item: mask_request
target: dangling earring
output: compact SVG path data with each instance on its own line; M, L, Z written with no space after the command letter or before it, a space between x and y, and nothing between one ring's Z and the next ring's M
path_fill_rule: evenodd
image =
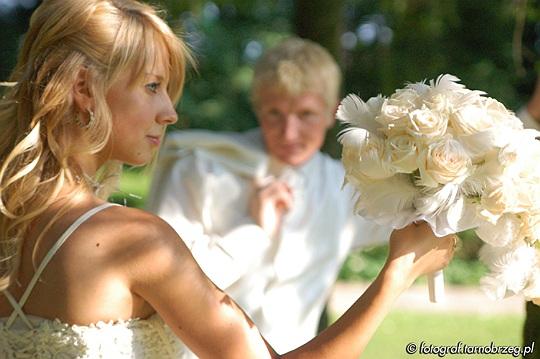
M75 123L81 128L86 130L86 129L90 128L95 121L95 116L92 110L88 109L89 118L87 124L86 122L85 124L81 118L81 114L79 112L76 116L74 120Z
M94 112L90 109L88 109L89 117L89 121L85 128L87 128L91 127L94 123L95 121L95 117Z

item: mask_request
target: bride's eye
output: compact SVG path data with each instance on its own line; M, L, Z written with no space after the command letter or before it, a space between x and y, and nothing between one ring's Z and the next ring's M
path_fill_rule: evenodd
M152 82L145 85L145 87L150 91L154 93L158 93L157 92L160 86L160 83L158 82Z

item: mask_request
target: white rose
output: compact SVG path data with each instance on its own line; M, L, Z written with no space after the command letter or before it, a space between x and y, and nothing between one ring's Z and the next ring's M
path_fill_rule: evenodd
M448 117L453 110L455 103L456 94L449 93L445 94L439 94L432 95L432 97L425 99L425 103L430 110L443 114Z
M485 98L484 102L484 106L486 109L488 115L492 120L498 127L503 127L510 128L515 130L519 130L523 129L523 125L521 121L510 111L500 102L492 98Z
M497 188L486 192L482 195L481 200L481 207L480 216L492 224L496 224L500 217L505 213L506 209L506 199L503 192L501 188Z
M380 112L375 119L381 126L381 128L385 135L388 137L405 134L407 129L408 123L408 115L410 111L410 107L398 104L393 104L387 99L383 104Z
M430 87L424 97L424 101L428 106L431 109L445 113L447 115L455 108L462 104L464 96L474 94L475 92L468 89L463 85L458 83L460 80L454 76L446 74L438 77L436 81L430 80Z
M470 104L459 108L451 113L449 119L450 125L453 129L456 135L470 135L485 131L493 127L494 124L492 120L488 115L486 109L477 105Z
M470 173L472 169L472 165L471 160L466 153L459 142L448 137L446 137L428 145L420 154L418 158L418 166L420 174L420 178L418 184L428 187L437 187L441 184L453 183L458 184L462 182Z
M495 223L502 214L507 213L512 213L516 214L538 210L540 206L540 177L535 177L533 174L538 165L531 163L527 165L520 164L520 160L521 156L513 156L511 152L507 152L501 161L507 166L499 165L503 172L499 174L494 173L485 177L484 182L485 187L481 197L481 215L490 222Z
M496 123L490 115L487 116L492 122L493 126L489 128L478 127L479 132L468 134L462 134L457 137L472 158L481 161L483 156L494 150L506 147L510 148L503 150L506 152L510 151L526 153L525 158L531 158L540 152L539 150L535 150L534 147L540 147L540 143L534 139L540 135L539 131L528 129L517 129L512 124L504 123ZM531 166L533 168L538 166Z
M382 105L380 113L377 117L377 121L383 125L387 125L391 123L406 116L409 112L409 107L398 104L391 104L387 99Z
M522 130L518 131L509 131L509 143L500 150L498 157L500 165L504 167L504 174L516 178L523 178L529 180L534 177L540 177L540 169L538 165L540 162L540 142L535 139L536 132L528 130Z
M500 129L494 128L479 132L469 135L460 135L456 137L473 161L473 163L482 163L485 157L491 153L497 151L508 142L508 132Z
M508 207L509 211L513 213L525 212L529 212L534 210L538 208L540 196L538 195L540 194L539 183L529 183L525 177L515 183L513 187L509 192L512 193L514 202L509 202Z
M493 246L498 247L506 246L516 239L521 239L520 231L521 221L515 215L509 214L505 214L494 224L487 222L483 222L475 231L479 238L485 242Z
M495 224L502 215L506 213L512 213L516 214L527 211L531 206L529 195L528 191L524 187L508 178L502 176L496 180L490 179L486 182L486 187L481 197L481 208L480 215L486 220Z
M398 135L390 138L386 141L388 149L391 165L395 168L397 173L411 173L418 168L417 161L417 154L418 156L417 146L413 138L407 135Z
M442 116L439 112L432 111L425 106L422 106L422 108L411 111L407 116L408 120L407 133L413 137L420 140L429 141L441 137L446 133L448 121L446 117Z
M409 87L405 87L407 88L397 90L389 97L388 102L389 105L393 105L400 106L404 108L411 109L415 108L419 106L422 99L421 94L415 88Z
M355 128L351 128L341 134L340 140L343 145L342 162L346 171L347 177L355 181L372 180L376 180L390 177L394 175L395 171L390 164L385 149L385 142L380 138L362 129Z

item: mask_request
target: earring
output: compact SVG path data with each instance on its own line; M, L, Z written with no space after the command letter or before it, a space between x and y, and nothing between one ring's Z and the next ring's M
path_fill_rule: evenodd
M92 110L88 109L89 118L87 123L84 123L82 119L81 120L81 115L79 112L75 117L74 121L80 128L84 129L86 129L90 128L95 121L95 116Z
M87 128L91 127L95 121L95 116L93 111L89 109L88 108L89 117L89 121L87 125Z

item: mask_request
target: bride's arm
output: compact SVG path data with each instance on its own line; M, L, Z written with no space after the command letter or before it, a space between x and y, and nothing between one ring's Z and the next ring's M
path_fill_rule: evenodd
M448 264L453 254L453 235L442 238L436 238L427 224L413 225L393 232L390 239L390 251L385 265L375 280L358 300L332 325L312 340L301 347L283 356L289 358L358 358L361 354L381 322L391 309L394 302L404 290L408 288L418 276L429 273L444 267Z
M185 244L171 227L158 217L146 215L144 219L138 218L135 231L145 239L137 242L140 248L132 252L131 268L127 271L132 291L146 300L158 313L179 338L200 358L275 358L279 357L264 340L255 325L233 300L210 281L197 264Z
M264 340L253 323L231 298L221 291L204 275L183 243L168 225L156 218L144 224L146 239L145 246L135 258L132 273L134 291L150 303L178 336L201 358L280 358ZM364 294L339 320L317 337L294 351L280 356L287 358L357 358L396 299L418 276L443 267L449 261L452 244L450 238L436 239L426 225L411 226L392 234L389 258L381 273Z

